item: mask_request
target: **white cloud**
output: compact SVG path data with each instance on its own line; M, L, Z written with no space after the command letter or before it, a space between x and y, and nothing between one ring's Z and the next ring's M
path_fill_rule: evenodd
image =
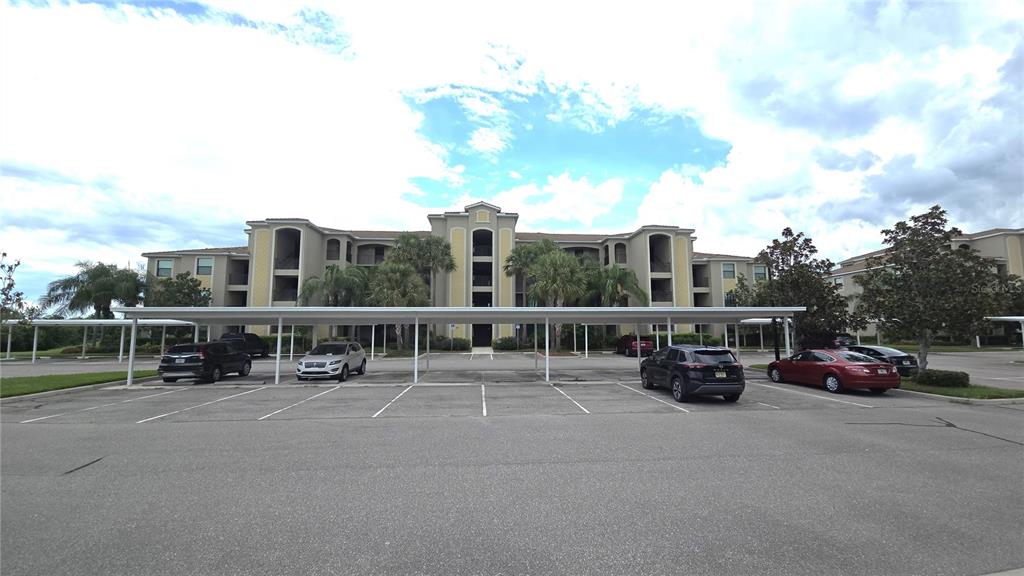
M543 187L532 183L520 185L500 192L485 201L500 206L503 212L513 212L519 214L517 229L524 231L550 231L551 222L565 223L586 229L592 226L595 219L610 212L622 198L624 183L621 179L611 179L593 184L586 178L574 179L566 173L549 177ZM448 210L461 210L465 206L481 199L465 194L455 201Z
M468 142L469 146L478 152L490 155L500 152L506 148L506 140L507 136L494 129L483 127L473 131Z

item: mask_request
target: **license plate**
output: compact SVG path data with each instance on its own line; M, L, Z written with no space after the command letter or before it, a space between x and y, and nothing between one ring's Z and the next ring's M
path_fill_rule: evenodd
M904 360L903 362L902 360L902 365L910 365L910 361L906 360Z
M175 361L176 364L181 364L185 363L185 359L183 358L179 358L175 359Z
M878 374L886 374L888 373L887 369L883 368L880 368L877 370Z
M724 371L715 371L715 377L718 378L726 378L728 374Z

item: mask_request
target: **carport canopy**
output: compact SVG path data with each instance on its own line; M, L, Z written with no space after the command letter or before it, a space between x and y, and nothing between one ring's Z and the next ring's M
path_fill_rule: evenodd
M278 326L275 384L280 382L281 337L283 324L333 324L370 325L392 323L412 324L417 327L421 323L435 324L444 323L466 324L483 323L497 324L544 323L546 328L550 323L617 324L704 323L738 324L743 319L761 317L787 318L807 308L799 307L114 307L114 311L133 321L148 319L174 319L209 324L274 324ZM414 330L413 382L418 383L419 357L418 330ZM127 384L131 385L135 351L135 329L133 325ZM545 380L549 379L549 360L547 339L545 339Z
M125 328L133 326L132 343L132 350L134 350L134 325L133 320L127 319L10 319L3 322L6 326L25 325L34 327L33 336L32 363L36 362L38 343L38 333L39 327L82 327L86 329L90 327L101 327L112 326L121 328L118 362L123 360ZM140 326L177 327L187 326L192 327L198 326L194 322L178 319L148 318L137 322ZM7 359L11 358L11 338L13 330L9 330L7 344ZM83 330L82 358L85 357L86 340L87 330Z
M1020 325L1022 336L1022 349L1024 349L1024 316L998 316L996 317L986 317L986 320L997 322L1012 322L1019 323Z

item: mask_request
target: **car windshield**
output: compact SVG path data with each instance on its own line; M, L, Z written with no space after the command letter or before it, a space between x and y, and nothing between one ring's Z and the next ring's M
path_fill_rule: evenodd
M347 346L343 344L320 344L313 349L310 353L310 355L337 355L344 354Z
M899 350L886 347L879 347L878 346L871 348L874 350L883 354L887 356L903 356L907 354L904 352Z
M710 364L718 364L724 362L730 363L735 362L735 359L730 351L726 350L695 350L693 354L696 362Z
M175 345L168 350L168 354L191 353L197 352L200 350L200 346L197 344L183 344L179 345Z
M838 356L849 362L862 363L875 363L877 360L869 356L855 352L849 351L840 351L834 353Z

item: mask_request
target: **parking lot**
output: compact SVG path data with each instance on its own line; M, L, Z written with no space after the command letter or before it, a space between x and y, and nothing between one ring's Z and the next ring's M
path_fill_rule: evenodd
M332 574L985 574L1024 566L1024 405L960 405L895 390L881 397L853 392L836 396L812 387L772 383L751 370L747 391L736 405L712 398L677 404L667 390L643 390L635 376L635 357L552 358L552 383L532 371L532 356L434 357L422 383L411 386L410 358L373 362L369 374L338 382L272 382L273 361L258 361L252 375L209 384L155 382L6 400L0 405L3 574Z

